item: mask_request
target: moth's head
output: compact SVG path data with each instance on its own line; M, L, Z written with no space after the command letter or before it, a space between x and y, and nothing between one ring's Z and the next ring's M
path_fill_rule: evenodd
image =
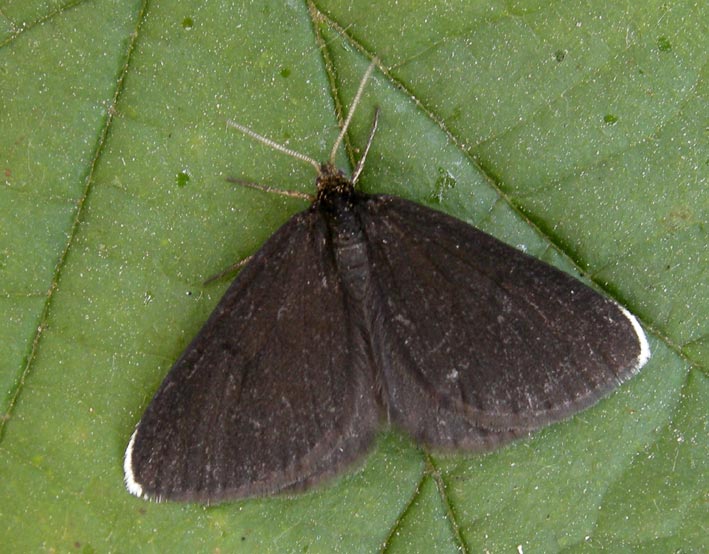
M317 191L316 203L322 208L334 208L342 204L347 204L349 200L354 192L354 185L351 179L348 177L339 169L329 162L321 164L316 181Z

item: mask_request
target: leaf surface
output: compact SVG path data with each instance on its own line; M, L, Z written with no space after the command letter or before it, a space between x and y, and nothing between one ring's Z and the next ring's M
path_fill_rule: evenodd
M0 542L15 551L102 552L232 551L285 552L588 552L699 551L705 545L707 473L707 159L707 8L702 2L399 2L385 7L379 2L256 3L8 0L0 3L0 147L4 186L0 190L0 376L2 411L0 447ZM238 502L213 507L147 503L129 495L122 485L122 455L131 431L170 366L203 323L229 283L225 280L203 286L202 281L252 253L304 202L229 185L227 175L306 192L314 190L312 168L270 150L225 127L229 118L317 159L325 159L360 78L373 56L380 60L354 121L340 165L348 168L365 140L375 104L383 109L379 129L360 183L366 191L393 193L447 211L516 246L584 278L636 313L650 335L653 357L641 374L594 408L490 455L439 455L423 451L396 432L383 432L363 466L305 495Z

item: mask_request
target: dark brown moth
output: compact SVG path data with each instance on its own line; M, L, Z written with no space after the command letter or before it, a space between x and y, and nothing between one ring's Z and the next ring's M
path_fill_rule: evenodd
M350 179L334 166L335 155L373 66L366 72L328 163L321 164L234 123L234 127L269 145L317 167L317 194L309 207L286 222L246 264L199 333L171 369L133 433L125 455L125 480L130 493L150 499L214 503L226 500L301 490L341 471L365 453L385 420L429 448L474 451L490 449L589 407L638 371L650 357L649 345L637 320L624 308L570 276L450 216L394 196L366 194L355 189L376 125L376 119L364 154Z

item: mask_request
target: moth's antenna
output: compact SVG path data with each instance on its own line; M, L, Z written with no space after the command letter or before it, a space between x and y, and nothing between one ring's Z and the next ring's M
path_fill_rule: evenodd
M334 165L335 157L338 149L341 143L353 117L356 108L362 96L364 88L376 64L376 60L373 60L366 71L360 82L359 87L353 100L342 128L333 146L329 159L330 165Z
M378 124L378 119L380 111L379 107L376 107L373 121L372 122L367 142L363 153L357 163L352 175L351 180L354 185L357 181L361 172L362 172L366 158L371 146Z
M293 150L271 139L257 133L249 128L238 123L232 120L226 120L228 125L238 130L246 135L263 144L292 157L308 163L314 167L319 175L321 172L321 164L312 158L306 155ZM362 78L342 128L333 146L329 159L330 165L334 165L335 156L354 115L355 110L361 99L366 84L369 79L377 61L373 59ZM355 181L362 169L363 161L366 156L372 141L372 138L377 124L378 110L377 110L366 148L364 154L357 165L352 180Z
M261 135L250 129L231 120L227 120L227 125L235 128L250 137L272 148L290 156L308 163L315 167L319 175L321 171L321 165L315 160L303 154L286 147L268 138Z

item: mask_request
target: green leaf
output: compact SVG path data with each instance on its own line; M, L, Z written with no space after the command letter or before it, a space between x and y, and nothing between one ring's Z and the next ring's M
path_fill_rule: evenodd
M395 2L242 3L198 2L7 0L0 3L0 213L0 385L3 390L0 441L0 542L10 552L256 551L261 552L586 552L701 551L706 545L708 304L707 267L707 8L704 2ZM639 376L592 409L492 454L442 455L426 452L398 433L384 430L363 465L305 495L236 502L215 507L147 503L128 494L122 484L122 456L130 433L169 367L206 319L228 284L202 281L253 252L304 202L229 185L227 175L285 188L313 191L312 169L246 138L224 124L229 118L317 159L325 158L361 76L373 56L380 60L357 113L341 163L346 168L363 145L375 104L382 108L380 127L361 180L364 190L397 194L446 211L586 279L636 313L650 334L653 358Z

